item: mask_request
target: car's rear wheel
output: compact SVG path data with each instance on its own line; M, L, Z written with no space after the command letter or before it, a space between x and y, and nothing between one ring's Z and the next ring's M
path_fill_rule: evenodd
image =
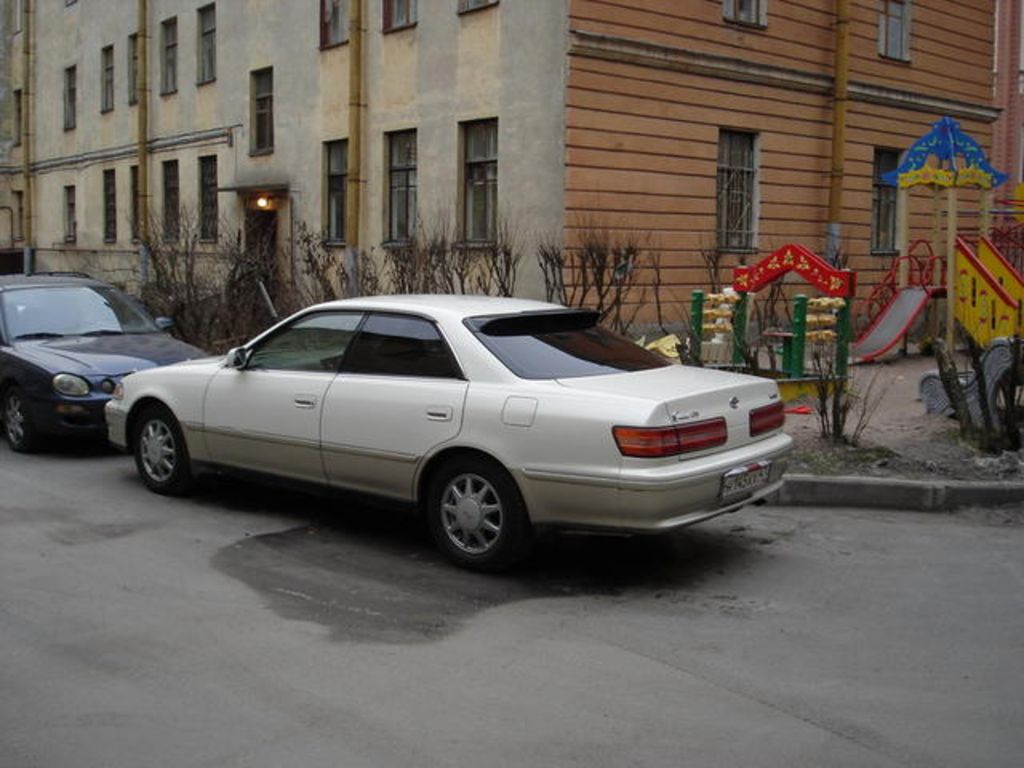
M136 420L132 440L132 447L137 469L146 486L152 491L165 495L182 495L191 490L194 484L187 447L178 421L166 407L154 404L145 407Z
M496 571L508 567L522 559L528 554L532 543L532 533L524 503L514 481L505 469L495 462L480 456L453 457L440 466L429 483L426 504L429 528L438 547L456 564L473 570Z
M12 385L4 391L2 401L3 432L12 450L17 452L28 453L38 450L41 443L41 437L33 421L24 392L17 385Z

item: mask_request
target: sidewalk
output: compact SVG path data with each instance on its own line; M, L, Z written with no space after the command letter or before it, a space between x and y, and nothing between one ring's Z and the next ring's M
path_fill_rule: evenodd
M852 372L854 390L864 394L871 387L871 397L878 405L870 412L858 446L834 446L821 439L817 415L788 415L786 429L797 443L784 486L774 503L789 505L846 506L933 511L946 511L964 507L1024 504L1024 454L985 455L960 441L956 421L947 417L926 413L918 395L918 383L922 374L937 367L934 358L913 354L903 357L894 355L877 364L853 366ZM849 416L847 434L852 432L859 414L856 407Z

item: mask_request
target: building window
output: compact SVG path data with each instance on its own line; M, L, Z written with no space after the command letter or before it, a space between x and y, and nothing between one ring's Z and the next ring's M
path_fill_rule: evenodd
M64 186L64 231L65 241L71 243L76 241L77 233L76 202L75 185Z
M108 243L116 242L117 236L116 178L115 170L110 169L103 172L103 195L104 217L104 241Z
M251 148L251 154L263 154L272 152L274 145L273 106L273 67L251 72L252 131Z
M175 241L179 238L180 230L180 207L178 161L174 160L162 162L163 178L163 236L166 241Z
M23 191L19 190L13 190L14 211L12 225L12 240L19 241L24 239L23 230L24 202Z
M214 3L198 9L198 22L197 83L202 84L211 82L216 79L216 11Z
M897 169L899 162L899 152L896 150L875 148L874 153L872 189L871 252L890 254L896 251L897 193L897 188L883 181L883 175Z
M200 239L214 241L218 236L218 229L219 215L217 191L218 184L217 161L217 156L205 156L199 158Z
M498 168L497 164L498 142L497 119L464 124L463 131L465 165L464 170L465 187L464 228L466 241L491 241L495 239L497 220L497 182Z
M23 107L22 100L22 92L19 88L13 91L12 98L13 103L12 106L12 123L13 145L17 146L21 144L22 136L22 111Z
M717 170L716 201L716 220L717 246L719 250L753 250L755 246L756 166L755 161L755 134L727 131L720 131Z
M723 0L723 16L727 21L759 26L767 26L767 0Z
M326 177L327 222L327 240L335 242L345 242L345 233L347 166L347 141L341 140L325 143Z
M383 0L383 22L382 27L384 31L403 28L415 24L417 20L417 0Z
M130 168L130 196L131 200L130 217L131 236L133 240L139 240L139 216L140 212L139 207L140 203L139 194L139 165L132 165Z
M164 21L161 26L161 95L174 94L177 90L177 21L176 17Z
M347 40L347 0L320 0L320 44L322 48L339 44Z
M880 55L889 58L910 61L910 40L911 6L910 0L880 0L880 6L878 28L878 51Z
M63 106L64 118L64 130L70 130L76 127L77 82L77 71L75 65L64 69L64 90L63 94L64 100Z
M114 109L114 50L113 46L106 46L101 51L101 112L108 112Z
M132 34L128 36L127 67L128 104L133 105L137 103L138 99L138 39L137 34Z
M388 241L399 242L410 240L415 230L417 197L417 164L416 130L388 134L389 180L388 221Z
M459 4L458 8L459 12L463 12L498 4L498 0L459 0Z

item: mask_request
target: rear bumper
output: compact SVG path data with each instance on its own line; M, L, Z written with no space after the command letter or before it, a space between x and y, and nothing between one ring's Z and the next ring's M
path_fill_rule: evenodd
M671 465L647 468L642 467L622 469L617 475L597 476L577 476L555 475L525 468L517 476L534 524L568 528L609 530L627 533L654 533L688 526L737 509L771 495L781 487L787 464L786 458L792 447L792 439L783 433L763 441L720 454L681 461ZM767 483L744 496L721 500L722 477L727 471L758 461L770 461L770 470Z

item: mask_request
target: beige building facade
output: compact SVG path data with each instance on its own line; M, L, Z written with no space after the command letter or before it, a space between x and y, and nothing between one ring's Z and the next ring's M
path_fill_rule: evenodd
M515 229L524 253L535 238L558 235L563 204L564 65L568 18L563 0L496 3L460 0L363 0L359 178L352 178L350 72L353 56L350 0L104 0L6 0L4 14L5 33L4 161L0 205L11 208L10 223L0 215L8 269L15 260L37 270L86 270L128 284L139 279L147 226L155 237L196 230L202 249L230 237L249 245L262 237L288 253L300 228L323 233L339 259L353 241L364 251L379 252L429 227L446 227L453 240L486 238L499 219ZM538 279L524 263L523 291L538 293ZM357 219L351 220L352 185L356 190Z

